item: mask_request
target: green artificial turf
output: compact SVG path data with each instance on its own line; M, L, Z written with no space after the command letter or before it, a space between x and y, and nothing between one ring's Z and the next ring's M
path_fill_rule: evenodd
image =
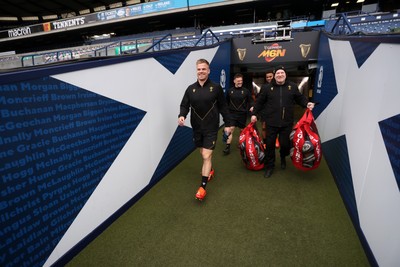
M369 266L369 264L334 181L324 160L318 169L306 172L295 169L288 158L287 170L276 168L271 178L263 178L263 171L249 171L243 166L235 141L230 155L224 156L222 152L224 147L220 137L213 158L213 165L216 171L215 179L208 184L206 199L202 202L197 201L194 197L200 183L201 158L197 149L148 192L134 205L73 259L67 266L254 266ZM236 129L235 140L239 136Z

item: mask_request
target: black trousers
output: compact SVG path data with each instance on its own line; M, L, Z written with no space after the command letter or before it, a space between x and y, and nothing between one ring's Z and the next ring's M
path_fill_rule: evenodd
M289 137L292 130L292 126L281 127L277 127L269 126L267 122L266 132L267 130L266 137L266 150L265 165L267 169L275 167L275 144L277 136L279 135L280 151L280 157L283 158L289 155L291 146Z

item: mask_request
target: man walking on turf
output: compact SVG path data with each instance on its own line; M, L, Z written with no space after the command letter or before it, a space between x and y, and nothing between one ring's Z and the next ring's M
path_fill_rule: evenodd
M234 77L234 86L229 89L226 97L231 118L231 134L228 138L226 142L226 146L223 152L227 156L230 152L230 146L233 138L233 134L235 127L239 127L240 131L245 128L246 124L247 117L248 111L252 112L254 103L250 90L244 87L242 87L243 83L243 74L237 73Z
M300 93L298 87L295 83L286 80L286 72L284 66L280 66L275 69L274 80L271 84L267 85L258 97L256 101L251 119L252 123L257 121L257 116L261 113L265 113L266 128L267 132L266 141L265 173L264 177L269 178L272 174L275 164L275 140L279 134L281 165L282 170L286 168L286 162L285 157L289 155L290 151L290 133L291 133L294 121L294 104L296 103L305 108L313 109L314 103L308 101L306 97Z
M199 200L203 200L206 195L206 188L207 182L213 178L214 174L214 170L212 167L212 154L215 147L219 128L219 114L221 114L225 123L225 127L224 131L229 136L231 132L228 110L223 90L220 85L214 82L209 79L210 69L209 62L203 58L196 61L197 77L197 81L189 86L186 90L180 105L180 112L178 118L178 125L183 126L188 113L191 112L190 120L193 131L193 139L196 147L198 147L203 160L202 169L202 177L201 184L195 196Z

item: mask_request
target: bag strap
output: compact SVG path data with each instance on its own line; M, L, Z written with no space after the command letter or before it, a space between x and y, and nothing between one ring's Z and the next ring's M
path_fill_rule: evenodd
M293 128L294 130L298 128L303 126L305 124L309 124L311 123L310 119L312 120L314 118L310 118L309 114L310 109L306 109L306 110L303 114L301 118L299 120L295 125ZM312 117L312 114L311 115Z
M305 112L306 116L306 121L310 126L314 120L314 118L312 112L308 107Z

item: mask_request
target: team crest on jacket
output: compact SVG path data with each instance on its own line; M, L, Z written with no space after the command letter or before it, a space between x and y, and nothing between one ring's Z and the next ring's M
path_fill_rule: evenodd
M213 87L210 87L210 92L213 92Z
M273 87L272 86L270 90L273 91Z
M291 90L291 85L289 85L288 88L288 90Z
M196 90L196 89L194 87L193 92L194 94Z
M244 91L242 90L241 92L243 96L244 92Z

